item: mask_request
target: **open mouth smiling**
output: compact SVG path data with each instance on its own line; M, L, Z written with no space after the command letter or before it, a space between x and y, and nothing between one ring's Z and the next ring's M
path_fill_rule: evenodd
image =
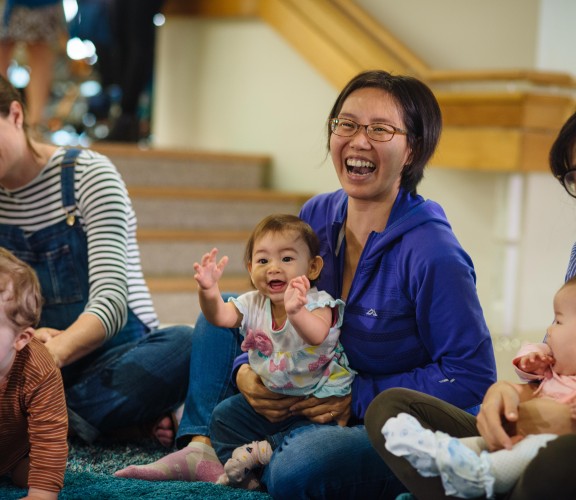
M285 282L280 280L273 280L268 283L268 285L269 289L274 292L282 291L285 285Z
M348 173L356 175L367 175L373 173L376 167L375 164L371 162L366 160L356 159L351 158L346 160L345 165Z

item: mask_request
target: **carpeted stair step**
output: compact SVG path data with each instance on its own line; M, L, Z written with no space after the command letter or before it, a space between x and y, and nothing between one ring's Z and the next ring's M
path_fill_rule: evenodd
M187 186L199 188L226 189L258 189L267 187L271 162L270 157L265 155L231 154L215 152L154 148L142 149L136 145L107 143L95 143L91 148L109 157L119 170L127 186L134 185L161 186Z
M164 325L173 324L194 324L200 312L196 282L192 276L168 277L160 277L148 276L147 281L160 322ZM221 291L239 294L252 289L251 283L247 272L236 274L231 273L223 276L219 283Z
M186 187L146 186L127 186L137 215L139 228L187 229L202 230L214 229L223 230L250 230L264 217L273 213L287 213L298 214L302 205L311 195L277 192L271 190L225 189L199 189Z
M228 255L230 260L220 284L223 292L241 293L250 289L251 284L243 263L244 249L251 230L264 217L273 213L298 213L302 205L311 195L277 192L267 188L271 163L270 158L264 155L231 154L163 149L142 149L135 145L126 144L96 143L93 149L109 157L118 168L127 186L138 221L138 233L143 269L160 320L162 324L194 323L200 311L193 267L193 263L213 247L217 247L222 255Z
M193 264L201 259L202 255L215 247L219 249L219 257L226 255L230 258L225 273L230 274L241 274L246 271L243 263L245 246L250 233L248 230L201 230L161 229L148 229L144 228L138 230L138 235L142 264L145 275L150 276L179 276L190 277L194 275Z

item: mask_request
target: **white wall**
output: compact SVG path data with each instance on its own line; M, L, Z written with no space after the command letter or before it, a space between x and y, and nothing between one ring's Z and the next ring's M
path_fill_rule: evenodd
M326 154L324 129L326 116L338 92L267 25L256 20L229 21L170 18L159 32L154 120L155 145L161 146L270 154L274 163L272 182L275 189L315 193L336 189L339 185ZM502 374L509 376L509 359L521 340L539 340L551 318L551 301L554 292L562 282L572 242L576 239L576 204L549 174L531 174L518 178L502 174L459 171L437 167L428 169L419 191L444 206L456 234L476 264L479 295L502 362ZM538 68L576 73L576 32L569 24L576 16L576 3L571 0L487 0L481 3L462 0L358 0L430 66L439 69ZM517 197L509 196L515 187L521 187ZM515 219L518 231L510 230Z
M326 117L338 92L264 23L257 21L203 21L174 19L160 30L154 117L154 141L156 145L272 155L274 162L272 185L278 189L313 193L337 188L339 184L330 162L326 161L325 130Z
M534 66L537 41L537 32L540 0L484 0L480 2L471 0L354 0L359 4L401 41L429 66L436 69L498 69L529 68ZM571 20L566 17L566 24Z

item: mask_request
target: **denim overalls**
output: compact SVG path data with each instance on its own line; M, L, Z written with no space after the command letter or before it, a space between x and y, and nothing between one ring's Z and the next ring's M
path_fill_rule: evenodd
M128 310L127 325L111 339L90 354L62 369L71 428L86 441L93 441L100 433L139 424L152 422L175 407L184 400L186 392L192 328L183 326L151 331L140 321L132 311ZM64 220L27 236L19 226L0 224L0 244L35 269L41 284L44 303L39 327L43 326L63 330L69 327L84 310L89 297L87 237L75 215L74 166L80 149L67 149L62 162L61 184L63 209L66 216Z

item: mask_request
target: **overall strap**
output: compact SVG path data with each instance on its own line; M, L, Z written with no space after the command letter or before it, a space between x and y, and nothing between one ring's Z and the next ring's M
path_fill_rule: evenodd
M76 160L81 151L79 148L71 148L66 150L61 165L61 186L63 209L66 215L66 223L70 226L74 226L75 218L74 212L76 207L75 199L74 178L74 169Z

